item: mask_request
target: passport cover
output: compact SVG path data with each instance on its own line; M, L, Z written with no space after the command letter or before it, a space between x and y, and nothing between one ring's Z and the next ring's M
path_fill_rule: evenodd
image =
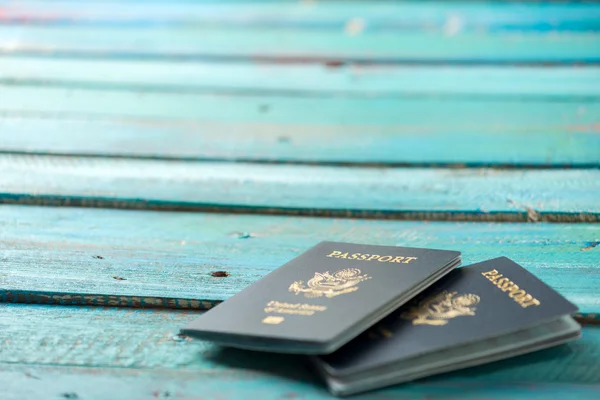
M529 330L526 335L539 335L538 340L550 340L544 337L551 328L558 333L572 332L573 323L566 321L562 325L556 320L577 311L577 307L516 263L505 257L499 258L456 269L411 301L334 353L313 359L325 375L346 378L359 374L365 375L369 371L382 371L385 366L415 363L418 358L431 354L442 355L446 351L480 341L490 340L546 324L543 329Z
M460 263L460 253L455 251L331 242L322 242L307 251L204 314L182 329L182 333L228 346L285 353L326 354L340 347L368 328Z

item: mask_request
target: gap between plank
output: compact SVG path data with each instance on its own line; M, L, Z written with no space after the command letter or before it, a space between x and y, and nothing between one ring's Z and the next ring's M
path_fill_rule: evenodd
M153 297L86 294L79 295L62 293L31 291L32 292L20 291L12 291L0 290L0 302L5 303L51 305L66 306L86 306L131 308L154 309L170 309L204 311L209 310L223 302L222 300L207 300ZM600 314L592 313L578 313L573 316L581 325L590 326L600 326Z
M568 103L593 102L600 100L600 95L576 95L532 94L458 93L439 93L412 91L380 92L366 91L362 92L354 91L334 90L275 89L258 87L238 88L231 88L187 85L143 83L117 83L101 82L24 78L0 78L0 86L49 87L104 91L142 91L146 93L205 94L243 96L281 97L302 98L356 98L379 99L409 99L464 100L502 100L508 102L516 102L539 101Z
M513 222L517 223L530 222L571 223L595 223L600 222L600 213L580 212L541 212L529 209L511 212L505 211L492 212L460 211L422 211L400 210L389 211L385 210L327 209L318 209L295 207L280 207L229 205L210 204L198 202L194 203L118 198L47 195L39 195L0 193L0 204L37 206L99 208L138 210L239 214L298 216L309 217L389 220L441 221L460 222Z
M520 162L512 163L466 162L459 163L439 162L362 162L315 160L296 160L236 157L207 157L203 156L197 157L160 155L126 154L102 154L79 152L66 153L51 151L42 152L30 151L4 150L0 149L0 155L31 156L51 156L62 157L106 159L170 161L198 163L196 162L241 163L268 165L291 165L360 168L425 168L473 169L485 168L497 170L507 169L512 170L527 170L531 169L540 170L571 169L600 169L600 161L596 163L550 163L546 164L524 163Z

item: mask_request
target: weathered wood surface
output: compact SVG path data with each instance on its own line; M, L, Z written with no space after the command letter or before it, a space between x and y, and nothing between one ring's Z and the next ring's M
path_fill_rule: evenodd
M278 165L118 159L0 154L0 203L55 204L130 208L186 210L333 216L356 216L401 219L515 221L591 222L600 220L600 170L519 170L400 168L357 168L298 165Z
M208 343L178 336L179 329L200 314L187 311L134 310L82 307L24 306L2 304L0 310L0 384L3 389L3 399L20 400L24 398L49 399L65 398L130 400L156 398L247 399L251 398L278 399L284 398L319 399L330 398L322 384L302 362L301 358L250 352L220 349ZM584 327L582 339L570 344L512 359L375 392L358 398L371 399L420 399L443 398L477 399L482 398L499 399L506 398L539 399L563 395L571 399L592 398L599 393L600 372L597 360L600 355L600 327Z
M600 102L590 100L558 101L531 100L525 102L494 98L485 99L413 97L409 96L398 98L273 96L159 92L148 92L142 89L116 90L52 87L2 86L0 100L0 150L48 153L116 155L197 159L206 159L395 164L453 164L496 165L501 164L598 166L600 162L600 136L598 132Z
M26 203L395 218L584 222L598 220L600 145L600 5L591 3L307 2L185 1L0 1L0 153L0 170L1 201ZM224 350L177 335L179 328L198 315L195 311L132 309L136 307L209 309L319 241L333 240L462 250L464 265L506 254L580 306L579 320L589 322L580 341L539 353L373 393L363 399L498 399L595 398L599 397L600 224L530 224L381 221L250 215L159 212L0 205L0 339L0 387L6 399L236 399L329 398L322 385L294 359ZM549 167L553 170L366 168L363 164L393 167L472 166ZM61 307L8 302L126 307ZM260 165L255 161L320 165ZM253 164L217 163L213 161L249 161Z
M101 11L102 3L82 11L83 5L63 4L54 10L48 5L40 8L36 3L5 5L0 23L0 51L13 54L43 54L104 57L199 58L259 59L309 61L329 59L351 59L372 62L535 62L599 62L600 34L597 19L600 9L596 4L577 7L525 5L472 5L457 3L443 6L442 2L422 5L418 3L374 6L370 1L356 4L279 4L253 5L228 4L212 6L183 4L165 12L165 6L149 7L144 3L133 5L113 4ZM146 8L136 19L137 11Z
M508 224L408 222L188 213L9 206L0 206L0 259L4 268L0 273L1 298L5 301L41 303L113 305L145 307L209 308L217 301L224 300L320 241L325 240L462 250L464 265L504 255L516 261L578 305L582 314L594 314L600 312L600 299L597 289L600 285L600 224Z

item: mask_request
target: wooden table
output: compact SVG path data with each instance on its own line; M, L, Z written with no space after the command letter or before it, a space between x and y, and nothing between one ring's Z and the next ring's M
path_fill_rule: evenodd
M0 386L3 399L216 399L328 399L324 386L294 358L224 350L177 334L181 326L321 240L332 240L461 250L465 265L503 255L513 258L579 306L584 338L570 345L371 393L364 399L493 399L600 398L600 5L584 3L331 2L156 0L0 1L0 328Z

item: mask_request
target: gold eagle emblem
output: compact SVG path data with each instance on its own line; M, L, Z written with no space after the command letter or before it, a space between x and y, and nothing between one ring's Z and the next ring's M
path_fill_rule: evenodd
M413 306L407 311L401 314L401 318L407 320L412 320L412 325L422 325L424 324L437 326L446 325L450 319L460 316L475 316L476 306L479 303L480 297L474 294L463 294L456 296L457 292L452 292L445 291L420 301L417 305Z
M289 287L289 291L297 294L304 293L305 297L310 298L320 297L324 296L330 298L343 294L353 292L358 290L357 284L365 280L372 279L366 275L361 275L361 270L354 268L349 268L336 271L335 273L331 274L328 271L323 273L316 272L314 276L305 285L303 281L296 281Z

